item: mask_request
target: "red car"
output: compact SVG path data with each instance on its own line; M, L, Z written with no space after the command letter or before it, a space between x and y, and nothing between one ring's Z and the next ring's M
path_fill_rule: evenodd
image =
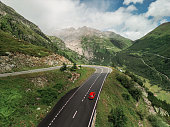
M95 92L90 92L88 99L89 98L90 99L94 99L95 95Z

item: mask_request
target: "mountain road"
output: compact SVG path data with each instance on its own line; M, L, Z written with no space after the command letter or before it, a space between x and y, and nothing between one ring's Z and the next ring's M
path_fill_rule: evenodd
M105 80L108 74L112 71L110 68L98 66L89 66L87 67L92 67L96 69L96 72L84 82L81 86L77 88L72 90L63 97L60 100L48 114L39 124L38 127L90 127L92 123L93 118L96 108L100 93ZM95 92L96 94L94 99L89 101L88 96L90 92Z
M111 73L112 69L108 67L99 66L91 65L82 65L82 67L87 67L94 68L96 69L95 73L90 76L83 84L80 84L80 87L73 89L63 96L59 101L47 115L39 124L38 127L90 127L92 123L94 114L95 114L97 104L102 87L106 78L109 73ZM57 66L55 67L45 68L32 70L26 71L17 72L0 74L0 77L4 77L20 75L24 74L40 72L53 70L58 69L62 66ZM93 100L88 100L88 96L90 92L95 92L96 94Z

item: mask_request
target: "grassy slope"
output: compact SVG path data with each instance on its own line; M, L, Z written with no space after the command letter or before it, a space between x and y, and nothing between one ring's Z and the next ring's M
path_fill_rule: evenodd
M108 123L108 116L110 113L111 109L115 109L117 107L123 107L124 109L125 115L126 115L128 120L127 123L126 127L137 127L138 125L139 120L142 122L145 127L151 127L151 126L147 120L141 121L139 116L138 116L136 111L140 111L139 110L146 114L147 113L146 106L144 103L144 102L141 98L139 104L139 105L137 108L136 105L137 102L130 96L130 100L128 101L123 99L122 94L125 93L130 95L126 89L116 80L116 76L118 73L121 74L123 74L114 69L113 70L111 74L110 73L103 87L100 97L100 99L98 103L97 112L96 127L112 127L112 125L109 121Z
M156 85L151 85L147 79L143 79L146 81L144 83L145 87L149 89L149 91L150 91L159 99L163 101L165 100L166 102L170 104L170 98L169 100L170 96L170 93L166 91L165 91L160 87L159 87Z
M132 45L133 42L129 39L123 37L117 34L113 34L113 36L111 33L110 38L110 40L114 45L115 46L121 49L125 49Z
M113 127L113 124L109 122L108 121L108 116L110 115L110 111L113 109L120 108L121 106L122 110L123 108L124 114L127 118L127 122L125 125L125 127L137 127L139 126L138 123L143 124L144 127L168 127L168 125L167 124L169 120L168 119L170 117L167 117L167 120L163 117L162 118L158 115L150 115L149 111L148 113L148 108L146 104L142 98L137 102L138 101L134 100L126 88L121 85L120 82L118 82L116 78L118 74L119 75L125 76L126 75L114 69L113 70L111 74L110 73L104 85L101 93L99 102L98 103L97 110L96 127ZM122 94L125 94L130 95L130 100L125 100L122 96ZM164 122L165 120L167 123Z
M78 86L90 76L94 71L94 69L88 68L82 68L82 69L75 71L80 74L81 74L80 78L73 83L69 81L70 75L71 77L70 73L66 72L61 72L58 70L46 72L30 74L12 77L2 78L0 78L0 111L0 126L7 127L11 126L15 127L28 126L36 126L42 119L51 108L52 107L56 104L58 100L70 90ZM39 78L40 77L47 79L48 81L44 83L44 87L40 87L36 86L32 83L32 79ZM37 110L38 107L42 108L41 109Z
M52 51L65 57L71 61L73 62L77 62L75 61L73 61L72 58L63 51L58 48L58 44L57 46L56 43L52 43L48 36L43 33L35 24L29 21L19 14L13 9L7 6L0 1L0 10L5 14L0 14L0 30L1 30L12 35L21 40L27 41L28 42L34 45L41 46L46 48ZM74 54L75 56L76 58L76 54ZM59 41L58 39L57 41Z
M161 25L151 32L142 38L138 40L130 47L126 50L119 53L117 55L116 61L119 65L124 66L131 71L139 75L149 79L153 85L158 85L165 89L169 89L170 83L167 79L163 74L164 74L170 78L170 67L169 69L170 64L170 60L166 58L162 58L162 57L155 55L157 54L165 57L169 57L170 55L170 42L169 44L170 38L170 23L166 23ZM150 68L143 63L142 60L148 65L152 67Z
M170 22L166 23L165 23L161 25L146 35L142 38L136 41L129 49L130 50L138 51L141 50L146 52L146 51L150 53L154 53L165 56L165 57L169 57L170 55L170 42L169 44L170 36Z
M36 25L27 20L23 17L17 13L12 8L8 7L2 3L0 3L0 8L6 13L8 14L4 15L0 15L0 29L4 31L5 32L9 33L14 36L22 40L24 40L31 43L39 46L43 46L47 48L53 47L52 46L50 43L50 39L43 33L41 31Z
M6 52L14 52L12 53L18 52L29 55L34 56L41 57L50 55L52 53L49 50L43 47L34 45L29 43L25 41L20 41L17 39L11 36L11 35L0 30L0 55L5 55Z
M94 63L96 64L107 65L111 64L113 55L117 52L122 50L124 48L123 44L122 44L119 42L113 39L107 38L106 37L104 38L99 37L95 36L89 37L91 36L84 36L86 37L82 37L82 42L81 40L82 46L82 47L85 51L92 52L94 56L95 57L91 60L89 61L93 64Z

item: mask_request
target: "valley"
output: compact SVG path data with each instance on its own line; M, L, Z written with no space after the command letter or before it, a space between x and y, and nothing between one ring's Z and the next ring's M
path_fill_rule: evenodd
M64 102L68 103L72 99L63 100L63 97L68 94L74 98L74 105L78 108L73 116L75 117L77 113L77 119L83 118L78 111L80 107L82 114L86 112L86 122L83 126L93 123L97 127L121 126L132 127L140 126L147 127L168 127L170 124L170 109L169 111L170 102L170 22L163 23L142 37L134 41L114 32L101 30L87 26L75 27L67 27L64 29L57 29L49 34L43 32L39 26L28 20L13 9L0 1L0 75L6 75L9 77L0 77L0 126L4 127L15 126L19 127L28 126L37 126L47 117L47 121L49 122L48 117L49 113L54 115L53 108L57 103ZM93 91L97 90L97 97L90 101L87 96L92 88ZM64 108L66 104L62 103L64 106L60 105L62 108L56 110L72 110L76 110L71 106L65 109ZM82 92L79 92L75 95L74 91L81 88L85 84L85 88L83 87ZM50 122L43 125L52 124L56 118L53 115ZM55 124L62 124L62 120ZM83 102L80 97L84 97ZM72 115L70 121L74 119ZM88 115L86 110L90 111ZM73 124L79 124L77 121ZM26 71L23 75L22 71ZM65 123L66 126L70 123ZM18 73L20 75L14 75ZM44 72L40 71L47 70ZM91 80L89 81L89 76Z

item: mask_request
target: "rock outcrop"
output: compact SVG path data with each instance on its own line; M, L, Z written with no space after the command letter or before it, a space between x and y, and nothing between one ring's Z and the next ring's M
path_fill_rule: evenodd
M63 63L70 64L72 63L67 59L64 57L57 54L53 54L45 57L36 57L32 56L19 53L9 53L9 55L7 56L0 56L0 73L3 73L12 71L16 69L24 68L41 67L54 66L58 65L62 65Z

